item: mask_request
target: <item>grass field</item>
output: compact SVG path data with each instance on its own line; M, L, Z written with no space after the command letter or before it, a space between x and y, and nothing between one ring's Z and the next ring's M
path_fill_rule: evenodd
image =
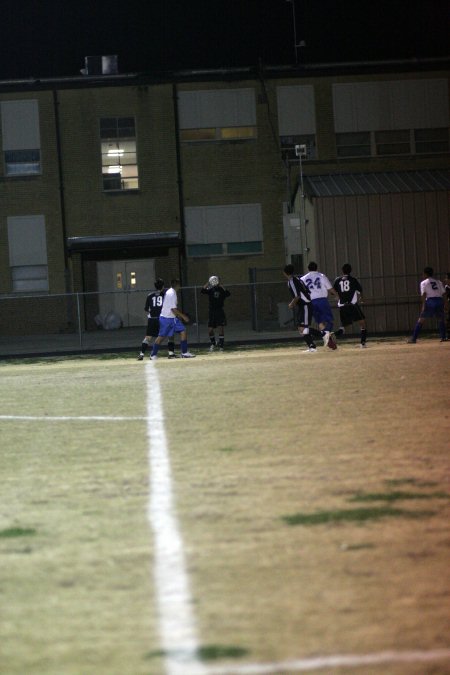
M335 353L321 348L316 354L300 353L298 346L234 349L222 354L199 353L197 359L138 363L131 354L105 358L66 358L0 363L0 419L2 495L0 513L0 672L5 675L208 675L304 672L411 675L450 673L450 572L449 345L426 339L413 346L396 340L371 342L365 351L345 342Z

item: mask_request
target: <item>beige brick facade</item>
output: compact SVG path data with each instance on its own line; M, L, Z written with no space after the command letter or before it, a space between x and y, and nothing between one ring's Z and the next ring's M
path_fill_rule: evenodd
M249 71L224 73L196 78L195 73L160 82L145 76L116 76L25 82L0 82L0 102L30 99L38 101L41 148L41 174L19 177L5 177L4 162L0 163L0 295L10 295L12 290L7 230L7 217L30 215L44 215L46 227L49 295L96 290L95 254L71 253L66 242L73 237L109 237L153 233L177 233L184 238L183 208L248 204L261 204L264 249L259 254L185 259L184 248L143 249L143 257L154 258L156 275L167 279L181 275L184 286L202 285L211 274L218 274L226 283L243 284L249 282L249 269L274 270L271 281L277 280L277 272L286 262L285 233L283 227L283 214L297 191L299 172L297 161L285 162L280 151L277 114L277 86L294 84L309 85L314 89L317 159L309 161L303 166L305 175L398 170L441 169L448 167L448 153L419 156L337 159L332 86L336 83L418 79L449 78L448 69L412 69L397 73L392 66L388 71L373 68L373 72L285 72L271 71L269 75ZM256 105L256 138L201 143L180 141L177 128L176 102L179 91L254 89ZM99 119L129 117L135 119L139 189L108 193L103 190ZM44 321L32 320L33 329L66 330L70 311L59 303L49 303ZM117 258L138 257L140 251L122 246L116 250ZM20 324L21 306L10 299L13 323ZM315 231L311 247L313 252L323 250Z

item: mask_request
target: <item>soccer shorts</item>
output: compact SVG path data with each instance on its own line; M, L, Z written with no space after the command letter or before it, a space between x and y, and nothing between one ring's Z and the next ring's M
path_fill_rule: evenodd
M174 333L180 333L186 330L185 326L180 319L176 318L170 318L160 317L159 322L159 337L173 337Z
M346 326L350 325L354 322L364 320L365 316L363 312L358 304L348 304L340 307L340 318L342 326Z
M425 305L425 309L420 313L420 318L426 319L435 317L439 319L444 319L444 302L442 298L436 297L426 298Z
M318 298L313 300L312 301L312 305L313 317L317 324L325 324L326 329L331 331L333 327L334 320L332 311L329 302L327 298Z
M156 337L159 335L159 318L158 318L150 317L152 318L148 318L147 325L147 330L146 334L147 336Z
M226 317L223 309L216 309L214 310L210 310L209 315L208 323L208 327L212 328L216 328L219 326L226 326Z
M296 315L295 313L296 323L297 327L301 326L308 327L310 326L312 319L312 303L305 303L299 302L296 306Z

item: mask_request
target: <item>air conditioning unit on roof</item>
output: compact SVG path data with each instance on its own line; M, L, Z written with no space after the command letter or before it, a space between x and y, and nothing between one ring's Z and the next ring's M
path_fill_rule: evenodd
M85 67L81 71L82 74L88 76L111 75L118 74L118 59L117 55L108 55L104 56L85 56Z

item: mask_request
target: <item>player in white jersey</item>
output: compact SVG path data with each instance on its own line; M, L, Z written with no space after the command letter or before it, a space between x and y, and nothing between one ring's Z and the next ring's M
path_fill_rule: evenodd
M434 318L438 319L441 342L446 341L446 334L444 314L444 297L445 291L444 286L441 281L433 278L433 269L427 266L424 270L423 279L420 284L420 292L422 299L422 303L421 312L413 332L412 338L407 342L415 344L426 319L430 318Z
M311 261L308 265L309 272L300 278L305 284L309 290L312 303L313 317L319 327L324 344L331 349L336 349L337 347L333 334L333 313L328 298L328 291L332 289L332 285L328 278L322 273L318 271L317 263Z
M175 279L171 281L171 286L165 293L161 311L159 318L159 334L154 343L151 355L152 360L156 360L160 345L165 338L173 339L174 333L180 333L181 358L192 358L196 355L189 353L188 348L186 328L183 322L188 323L189 319L187 315L180 311L177 307L177 292L180 288L180 279Z

